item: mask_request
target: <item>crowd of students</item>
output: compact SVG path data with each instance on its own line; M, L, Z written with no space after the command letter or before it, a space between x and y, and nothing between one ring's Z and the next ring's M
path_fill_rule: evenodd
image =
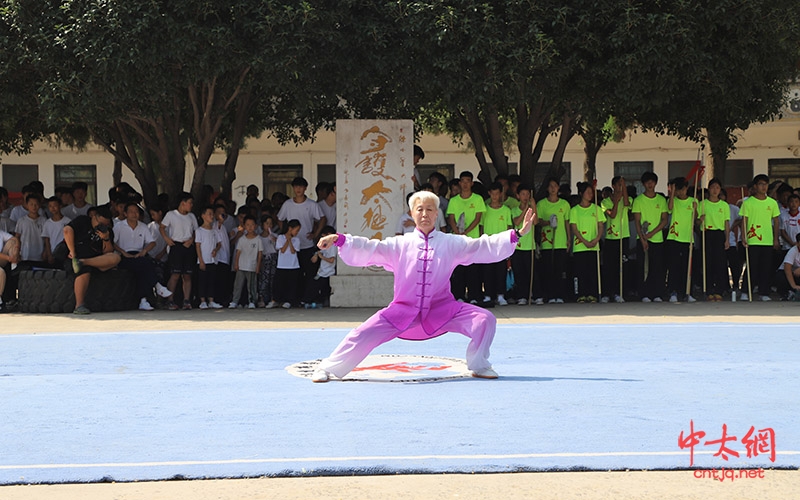
M43 185L36 183L23 187L23 205L8 207L8 192L0 187L0 236L3 248L0 254L0 291L6 302L0 301L0 311L16 298L16 282L6 286L6 277L15 275L14 270L46 268L64 268L75 274L76 315L91 313L85 302L93 271L105 271L116 267L131 270L136 280L136 292L141 310L153 310L158 296L166 309L212 309L229 308L320 307L328 303L331 291L329 279L335 272L336 248L320 251L314 246L319 237L334 233L336 192L334 183L320 183L317 187L318 203L306 197L307 181L299 177L292 181L293 197L277 194L270 199L259 200L257 186L248 186L246 203L233 213L236 205L220 197L212 200L212 190L207 190L198 205L190 193L182 193L173 203L174 209L168 211L169 200L164 196L145 213L141 195L124 183L110 190L108 204L95 207L86 202L87 184L77 183L45 200L47 209L42 209Z
M597 193L592 183L578 183L576 194L553 178L544 181L541 198L517 176L499 176L488 186L481 185L467 170L451 181L436 172L417 188L438 194L440 201L437 229L476 238L520 227L526 209L534 209L536 229L520 239L513 257L502 262L457 267L451 278L451 290L456 299L488 307L530 303L603 302L721 301L725 295L742 300L770 300L771 292L783 299L800 298L800 190L758 174L738 204L730 204L719 180L711 179L705 189L695 191L683 177L668 181L666 194L658 193L658 177L651 171L640 176L644 191L640 194L619 175ZM169 211L166 197L144 213L141 196L125 183L109 191L109 203L95 208L86 201L87 185L79 182L46 199L39 181L24 187L22 205L10 207L7 191L0 186L0 289L6 302L15 300L15 285L6 286L7 276L14 268L66 267L76 274L76 314L90 313L84 302L92 269L126 268L134 271L140 310L152 310L156 296L167 309L211 309L230 308L319 307L328 303L331 292L329 279L336 270L336 246L320 252L315 243L323 235L336 233L336 187L329 182L317 185L317 202L307 196L308 181L299 177L292 181L293 198L277 193L260 201L257 186L249 185L245 204L237 209L229 200L207 196L197 202L189 193L182 193ZM409 214L398 220L396 235L415 230Z

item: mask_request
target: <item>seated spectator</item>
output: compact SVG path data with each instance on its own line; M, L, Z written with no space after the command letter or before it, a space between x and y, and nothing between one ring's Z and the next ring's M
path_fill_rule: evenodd
M0 251L0 312L5 312L5 305L2 297L5 291L7 273L12 266L20 262L20 247L19 240L13 235L5 231L0 231L0 244L2 247L2 251Z
M98 207L92 216L80 216L64 227L64 240L69 251L68 257L72 263L72 268L75 274L74 289L76 304L74 314L88 314L92 312L85 306L85 299L90 283L92 268L102 272L112 269L120 263L120 256L113 252L113 231L110 226L112 217L110 211L107 207Z
M783 300L800 300L800 234L796 234L796 244L787 252L781 265L778 269L776 274L775 281L777 285L777 290Z
M44 250L42 260L51 266L56 265L54 254L56 248L63 240L63 227L72 220L62 215L61 209L61 198L54 196L48 199L48 210L51 214L51 218L46 220L43 225L41 236L43 240Z
M147 299L152 295L154 287L158 295L165 298L173 294L163 285L157 281L156 264L147 254L155 247L156 243L149 228L139 220L140 216L140 209L136 203L129 202L125 207L126 221L118 224L114 228L114 248L121 255L120 268L132 270L136 276L137 288L137 294L140 298L139 309L149 311L154 309Z
M45 218L40 215L40 202L37 194L27 194L24 205L27 209L27 214L17 220L15 228L15 235L20 241L21 261L35 264L39 264L43 260L44 248L42 237L43 226Z
M88 188L88 184L84 182L77 182L73 183L71 192L72 204L63 206L62 214L72 220L76 219L79 215L88 215L88 210L93 206L86 201Z
M14 233L14 223L10 219L10 215L13 207L9 206L9 195L7 189L0 186L0 231L4 231L8 233Z

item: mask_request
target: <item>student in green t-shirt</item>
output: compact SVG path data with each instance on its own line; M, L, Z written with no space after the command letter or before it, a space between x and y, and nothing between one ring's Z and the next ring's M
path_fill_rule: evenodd
M514 297L518 305L527 305L529 300L538 305L542 305L543 301L540 286L540 281L534 275L534 285L531 292L530 284L535 249L536 245L533 230L520 238L512 258L512 268L515 280L514 291ZM519 200L519 206L511 211L515 228L519 229L524 222L524 215L530 207L533 211L534 217L533 221L534 225L538 222L537 206L532 196L532 188L525 184L518 184L517 193Z
M566 276L568 249L569 214L571 207L567 201L559 197L559 181L552 176L545 181L547 188L547 197L538 201L537 206L539 221L541 228L541 258L543 270L542 280L543 286L543 293L550 303L564 303L564 299L567 295Z
M645 191L634 199L631 211L634 215L634 220L638 237L637 248L637 259L639 270L639 295L642 302L661 302L665 284L664 249L662 229L667 225L668 208L666 198L655 191L658 180L658 176L653 172L644 172L641 177L641 181L644 186Z
M774 274L773 257L773 251L779 251L779 218L780 212L777 202L772 198L767 197L767 191L770 179L765 175L761 174L754 177L755 194L744 200L740 210L740 215L742 219L742 242L749 255L749 275L753 285L757 286L762 302L771 300L769 296L771 280ZM749 297L743 294L742 299L746 301ZM742 289L747 290L746 282ZM757 291L753 288L753 294Z
M503 203L503 186L498 181L489 185L488 190L489 198L485 213L482 218L483 234L492 235L507 231L513 227L513 223L511 209ZM484 303L494 300L497 305L504 306L508 304L505 297L507 273L507 259L498 262L489 264L483 264Z
M594 187L590 183L581 182L577 183L577 193L580 198L579 204L573 207L570 212L570 226L573 239L573 268L574 274L578 279L578 302L597 302L600 294L598 278L600 242L604 231L604 223L606 219L602 209L593 203L595 194Z
M670 216L669 228L665 248L668 276L667 291L670 296L669 301L674 303L678 301L679 297L684 297L687 302L697 302L691 294L686 295L687 277L689 262L689 249L693 242L694 229L697 216L697 204L694 198L688 196L688 184L685 178L679 177L671 180L668 185L669 200L668 205Z
M481 219L486 210L483 198L472 192L473 182L473 176L471 172L465 171L459 175L459 187L460 191L458 195L450 198L447 210L447 221L452 233L465 235L474 238L479 238L481 234ZM473 264L469 266L458 266L453 272L451 279L451 290L455 298L464 301L468 300L474 304L478 304L483 298L481 287L482 275L479 264Z
M701 202L699 211L702 230L701 236L704 240L705 254L707 301L722 301L722 296L729 288L729 281L727 269L727 258L726 253L730 246L729 242L730 234L730 208L726 201L721 199L722 187L719 178L714 178L709 181L708 188L708 197Z
M620 281L622 277L622 253L630 235L629 222L629 214L631 206L631 199L627 194L627 187L624 177L616 176L612 178L613 191L610 197L606 198L600 203L606 217L605 242L602 250L603 262L602 302L607 302L609 297L613 297L614 301L620 303L625 302L620 292Z

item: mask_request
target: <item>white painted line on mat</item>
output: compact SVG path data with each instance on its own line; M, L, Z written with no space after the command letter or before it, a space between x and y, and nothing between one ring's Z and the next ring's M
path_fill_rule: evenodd
M446 460L460 459L465 460L483 460L549 458L612 457L635 456L679 456L688 455L687 451L664 451L660 452L596 452L574 453L552 453L480 455L428 455L406 456L366 456L344 457L310 457L213 460L181 461L139 462L64 464L0 465L0 470L43 469L107 468L122 467L150 467L173 466L214 465L226 465L272 463L334 462L371 461ZM775 455L800 455L800 451L780 451ZM713 455L714 451L695 451L694 455Z

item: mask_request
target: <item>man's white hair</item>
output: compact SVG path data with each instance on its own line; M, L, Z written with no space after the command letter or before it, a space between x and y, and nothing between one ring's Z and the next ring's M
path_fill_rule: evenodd
M439 203L439 199L437 195L431 192L427 191L417 191L410 197L408 201L409 209L413 210L415 205L418 201L422 202L429 201L433 202L434 206L438 213Z

